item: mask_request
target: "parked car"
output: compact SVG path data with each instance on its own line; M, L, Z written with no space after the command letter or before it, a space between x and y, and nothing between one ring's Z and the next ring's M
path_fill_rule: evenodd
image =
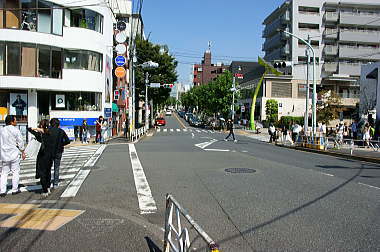
M171 110L167 110L165 113L166 116L171 116L172 115L172 111Z
M198 127L202 127L203 124L202 123L199 119L195 117L191 117L189 120L189 125L191 126Z
M183 111L179 111L178 114L181 118L184 118L185 114L185 112Z
M160 117L161 118L156 118L155 122L156 126L165 126L166 124L166 120L164 118Z
M189 121L189 119L194 116L193 115L192 113L186 113L185 115L185 119L188 123Z

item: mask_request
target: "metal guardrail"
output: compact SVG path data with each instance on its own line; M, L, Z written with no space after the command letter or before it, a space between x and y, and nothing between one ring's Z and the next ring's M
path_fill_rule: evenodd
M130 135L130 139L131 141L135 141L145 134L149 129L149 126L145 126L134 130Z
M208 235L194 220L182 206L176 201L172 195L168 194L166 196L165 228L164 241L164 252L169 252L173 251L178 252L187 252L195 248L192 248L193 244L197 239L197 237L201 237L204 243L206 244L205 251L212 252L219 252L219 247ZM184 217L187 222L191 227L198 234L191 243L190 238L189 230L181 224L181 216Z

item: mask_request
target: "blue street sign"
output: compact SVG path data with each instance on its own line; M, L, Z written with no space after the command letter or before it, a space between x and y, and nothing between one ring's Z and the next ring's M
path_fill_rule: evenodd
M120 55L116 57L115 60L115 64L118 66L122 66L126 64L126 58L123 56Z

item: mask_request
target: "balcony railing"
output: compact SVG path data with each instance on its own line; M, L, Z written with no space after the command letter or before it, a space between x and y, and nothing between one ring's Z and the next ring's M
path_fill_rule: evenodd
M336 39L338 38L338 29L332 29L326 28L323 33L323 35L325 38Z
M338 47L334 45L327 45L324 47L324 51L323 51L325 55L337 55L338 53Z
M337 22L338 20L339 14L336 12L327 12L325 13L323 18L325 22Z
M323 66L323 71L331 73L335 73L337 71L338 67L338 63L334 62L330 62L332 63L324 63Z

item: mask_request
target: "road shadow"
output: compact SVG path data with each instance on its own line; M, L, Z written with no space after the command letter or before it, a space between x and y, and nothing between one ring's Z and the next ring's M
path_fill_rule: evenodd
M147 236L145 237L144 237L146 241L150 252L162 252L162 250L156 245L154 241L153 241Z
M279 221L296 213L300 211L313 205L323 199L335 193L341 189L361 175L363 168L360 168L356 174L349 179L333 188L318 197L311 200L291 210L284 213L264 222L247 229L242 231L235 235L227 237L218 241L217 240L217 244L222 244L240 237L244 238L245 235L252 233L267 226Z

